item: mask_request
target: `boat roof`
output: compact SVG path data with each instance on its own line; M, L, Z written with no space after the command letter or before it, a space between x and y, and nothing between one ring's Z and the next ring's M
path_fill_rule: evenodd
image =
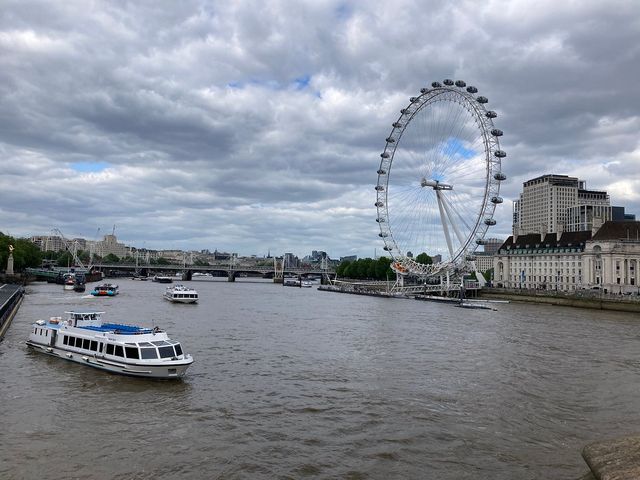
M111 323L104 323L98 326L94 325L82 326L76 327L83 329L99 332L111 333L123 335L133 335L148 334L153 333L153 329L149 328L132 325L121 324Z

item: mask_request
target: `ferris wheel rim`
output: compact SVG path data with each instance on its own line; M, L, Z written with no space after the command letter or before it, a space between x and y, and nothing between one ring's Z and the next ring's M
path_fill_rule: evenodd
M501 183L506 177L502 172L501 159L507 155L501 150L498 137L502 135L502 131L495 128L492 119L498 117L496 113L483 107L489 101L483 96L473 96L478 92L475 87L468 87L464 90L466 83L462 81L445 80L443 85L435 81L430 88L423 88L419 96L410 98L409 105L401 110L399 119L392 124L392 129L382 154L378 174L376 207L378 215L377 219L385 248L393 259L392 267L397 273L406 274L428 275L455 268L463 260L468 260L482 242L489 227L497 224L493 218L497 204L502 202L499 192ZM466 110L476 124L483 141L483 160L485 167L484 192L480 208L475 215L472 227L466 237L446 261L430 265L424 265L413 260L398 244L389 223L389 200L388 195L391 170L398 146L406 130L419 112L438 101L447 101L457 103ZM437 189L437 182L423 180L423 185ZM447 229L443 219L443 229Z

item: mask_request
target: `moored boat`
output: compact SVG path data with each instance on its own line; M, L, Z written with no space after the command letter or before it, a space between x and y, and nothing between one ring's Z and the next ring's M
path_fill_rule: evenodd
M196 303L198 300L198 294L196 290L185 286L180 284L169 287L167 287L163 296L166 299L172 302L177 303Z
M172 278L168 276L157 275L153 277L153 281L155 282L162 283L171 283L173 282Z
M96 296L114 296L119 293L118 289L118 285L112 284L103 284L97 286L91 291L91 295Z
M180 343L170 339L163 329L112 323L103 323L101 316L103 312L66 312L68 316L64 321L61 317L52 317L47 320L38 320L32 326L27 345L37 351L85 365L114 373L140 377L169 379L182 377L193 362L191 355L184 353Z
M75 281L75 276L72 274L65 274L64 277L63 290L72 290L74 289Z

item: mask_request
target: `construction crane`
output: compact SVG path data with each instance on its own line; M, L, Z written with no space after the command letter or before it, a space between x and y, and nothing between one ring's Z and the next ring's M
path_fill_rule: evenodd
M80 259L77 255L78 243L77 241L71 241L67 240L63 233L57 228L53 228L52 233L60 237L62 241L65 246L66 250L70 252L74 261L74 264L79 267L85 269L87 268Z

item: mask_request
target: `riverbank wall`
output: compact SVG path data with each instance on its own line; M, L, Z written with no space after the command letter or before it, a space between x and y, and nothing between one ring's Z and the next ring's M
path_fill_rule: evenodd
M640 312L640 296L610 295L588 292L563 292L532 290L507 289L495 288L483 288L479 294L479 298L484 299L494 299L507 300L515 302L535 303L582 308L619 311L628 312Z
M2 340L21 304L24 297L24 289L21 285L13 284L2 284L0 287L0 340Z

